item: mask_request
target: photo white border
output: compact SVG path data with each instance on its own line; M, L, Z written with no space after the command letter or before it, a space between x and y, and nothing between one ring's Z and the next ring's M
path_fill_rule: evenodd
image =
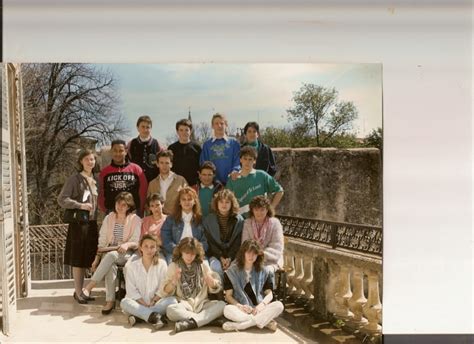
M385 334L408 333L473 333L473 291L474 282L472 197L473 191L472 126L472 9L470 1L421 1L414 7L407 1L296 1L289 4L285 1L256 2L246 1L135 1L132 6L123 1L56 1L11 0L3 2L3 57L5 62L127 62L131 63L204 62L282 62L383 63L384 139L384 250L383 330Z

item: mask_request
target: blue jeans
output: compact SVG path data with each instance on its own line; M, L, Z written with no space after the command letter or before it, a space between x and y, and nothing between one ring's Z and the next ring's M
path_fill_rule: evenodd
M166 314L167 306L178 303L175 297L170 297L162 298L154 305L150 307L143 306L133 299L127 298L122 299L121 304L120 303L123 312L128 314L133 315L147 322L149 317L152 312L160 313L158 314L162 315Z
M222 265L219 258L214 257L210 257L209 260L209 265L212 271L218 273L221 279L222 282L224 277L224 272L222 268Z

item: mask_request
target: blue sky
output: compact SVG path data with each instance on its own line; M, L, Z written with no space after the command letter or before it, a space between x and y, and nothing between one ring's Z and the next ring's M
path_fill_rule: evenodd
M359 111L359 117L354 126L356 134L360 137L365 136L374 128L382 126L382 66L378 64L232 64L195 63L191 64L116 64L98 65L110 70L116 78L120 100L119 107L125 118L130 133L127 140L137 135L135 126L137 117L146 113L153 119L153 136L164 142L175 133L174 125L176 121L187 116L190 106L193 122L209 121L214 112L224 112L228 117L229 123L235 127L243 127L247 121L257 120L262 128L269 126L283 126L287 124L286 109L292 106L293 93L304 83L312 83L326 87L335 87L339 93L339 100L353 101Z

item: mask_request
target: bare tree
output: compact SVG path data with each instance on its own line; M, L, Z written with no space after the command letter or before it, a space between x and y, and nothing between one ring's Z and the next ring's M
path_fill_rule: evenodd
M30 196L30 218L32 223L36 224L54 221L48 219L48 210L57 213L56 198L67 174L72 173L76 158L76 150L82 147L95 148L96 143L107 144L112 138L125 133L122 118L117 109L118 101L115 95L114 77L108 72L88 64L53 64L23 64L23 84L27 163Z
M195 140L202 145L207 139L211 138L212 134L212 129L210 123L206 122L198 122L200 123L193 124L193 131L195 136Z

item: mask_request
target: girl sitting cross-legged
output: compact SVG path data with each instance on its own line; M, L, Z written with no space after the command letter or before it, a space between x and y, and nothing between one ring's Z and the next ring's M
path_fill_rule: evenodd
M225 304L223 301L211 300L208 299L208 293L217 293L223 288L218 274L210 269L208 265L203 262L204 258L204 251L202 245L197 239L190 237L186 237L180 241L179 245L175 247L173 255L173 261L168 267L167 276L162 288L160 295L164 297L169 296L175 296L180 303L171 305L167 309L167 316L171 321L175 321L175 333L192 329L206 325L218 318L222 316Z
M202 218L200 205L198 197L195 191L189 187L185 187L179 190L172 215L168 216L161 229L161 236L165 257L168 264L171 262L174 250L183 238L189 237L197 239L202 245L204 252L208 250L208 244L202 226Z
M159 249L160 241L156 236L149 234L145 234L141 239L139 245L139 250L141 254L141 258L135 261L129 262L126 272L126 296L121 302L121 307L124 313L129 314L128 321L132 327L136 322L137 317L151 324L156 329L162 328L163 324L160 317L165 314L168 306L177 302L174 297L161 298L158 294L160 284L164 282L166 276L167 266L166 262L159 255Z
M90 297L91 292L98 282L105 278L106 298L106 303L102 310L102 314L107 315L115 308L115 287L117 276L117 265L124 265L131 256L138 245L140 235L141 219L134 213L135 207L133 196L128 192L120 192L115 199L115 210L107 215L104 219L99 234L98 247L96 259L91 266L95 271L91 278L91 280L83 290L84 297ZM103 256L98 265L101 252Z
M279 301L272 302L273 296L272 273L271 269L263 266L263 260L264 256L263 251L260 245L256 240L251 239L243 242L235 260L230 267L224 274L224 287L226 299L229 304L224 307L224 316L231 321L223 323L222 328L227 331L242 330L255 326L262 328L266 327L274 331L276 330L277 326L274 319L282 313L284 308L283 304Z

